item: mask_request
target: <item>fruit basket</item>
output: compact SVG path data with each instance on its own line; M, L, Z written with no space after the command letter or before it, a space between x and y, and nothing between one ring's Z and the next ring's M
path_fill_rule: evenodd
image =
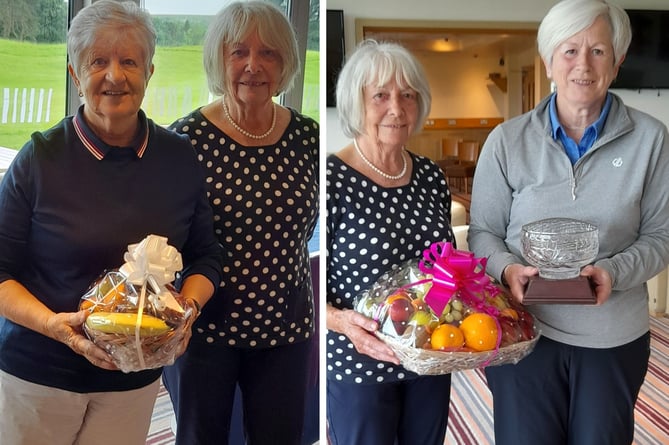
M422 375L432 375L518 362L533 350L540 334L536 328L531 314L511 299L504 289L493 283L485 273L485 260L476 258L470 252L458 251L449 243L436 243L425 251L423 260L408 261L383 275L374 285L355 298L354 309L378 322L380 327L376 335L391 347L405 368Z
M90 312L83 328L89 339L109 353L120 370L128 372L160 367L174 363L179 346L195 318L197 310L187 303L171 284L177 271L182 269L181 256L175 248L168 245L166 238L150 235L141 242L129 246L125 256L126 263L118 269L104 272L89 288L80 301L79 308Z

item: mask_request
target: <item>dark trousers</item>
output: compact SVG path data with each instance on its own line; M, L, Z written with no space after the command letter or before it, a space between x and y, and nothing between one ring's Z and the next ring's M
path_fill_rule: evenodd
M327 406L328 434L331 445L443 445L447 426L450 395L450 375L443 376L427 376L401 382L364 385L327 381Z
M176 445L227 445L236 386L241 389L246 445L301 445L304 418L305 396L308 379L309 355L311 342L306 341L291 345L259 350L204 346L192 341L184 355L179 358L174 365L164 368L163 380L172 400L177 421L177 432Z
M515 365L492 366L486 369L487 381L493 395L495 435L495 445L628 445L632 443L634 431L634 406L647 371L650 352L650 332L636 340L620 347L601 349L576 347L557 342L544 337L540 338L533 352Z

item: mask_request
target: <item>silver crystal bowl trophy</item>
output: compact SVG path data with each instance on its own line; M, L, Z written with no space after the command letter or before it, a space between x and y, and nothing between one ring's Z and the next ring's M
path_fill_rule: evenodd
M523 225L521 232L521 245L522 253L527 262L539 269L539 276L530 278L523 302L527 304L540 303L581 304L594 304L596 300L592 285L588 279L579 275L582 267L593 262L598 252L598 228L591 223L567 218L549 218Z

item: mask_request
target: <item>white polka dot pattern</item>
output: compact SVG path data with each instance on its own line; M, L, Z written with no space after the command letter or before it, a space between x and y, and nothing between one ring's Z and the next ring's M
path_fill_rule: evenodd
M313 334L313 299L307 243L313 233L318 212L318 168L319 128L315 121L292 110L291 122L279 141L269 146L245 147L223 133L197 110L171 126L178 132L188 134L204 169L209 198L214 214L214 228L225 253L223 264L223 280L216 295L207 304L195 327L194 335L202 337L206 343L249 348L266 348L303 341Z
M453 240L450 219L451 196L441 169L429 159L411 154L413 165L412 178L408 185L395 188L382 188L344 163L334 155L328 156L326 178L328 216L327 221L327 293L328 303L337 308L352 308L354 297L372 285L383 273L407 260L421 257L424 249L434 242ZM387 362L380 362L357 352L346 336L328 330L327 337L327 378L350 383L374 383L391 382L417 376L401 367Z

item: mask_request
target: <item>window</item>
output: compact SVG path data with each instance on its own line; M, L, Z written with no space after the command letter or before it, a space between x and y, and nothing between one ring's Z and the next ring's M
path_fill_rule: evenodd
M154 60L155 72L149 84L143 107L148 116L160 124L167 125L197 107L210 102L213 98L208 91L205 74L202 65L202 42L208 25L212 17L230 1L202 0L197 2L177 0L142 0L143 5L152 14L158 35L158 43ZM299 45L305 62L292 90L278 100L283 104L296 109L318 120L319 67L318 36L319 4L317 0L271 0L286 12L296 30Z
M65 114L66 92L65 88L67 59L65 43L69 2L61 0L14 0L3 2L3 11L0 15L0 57L3 66L0 70L0 147L19 149L27 142L34 131L44 130L56 124Z

